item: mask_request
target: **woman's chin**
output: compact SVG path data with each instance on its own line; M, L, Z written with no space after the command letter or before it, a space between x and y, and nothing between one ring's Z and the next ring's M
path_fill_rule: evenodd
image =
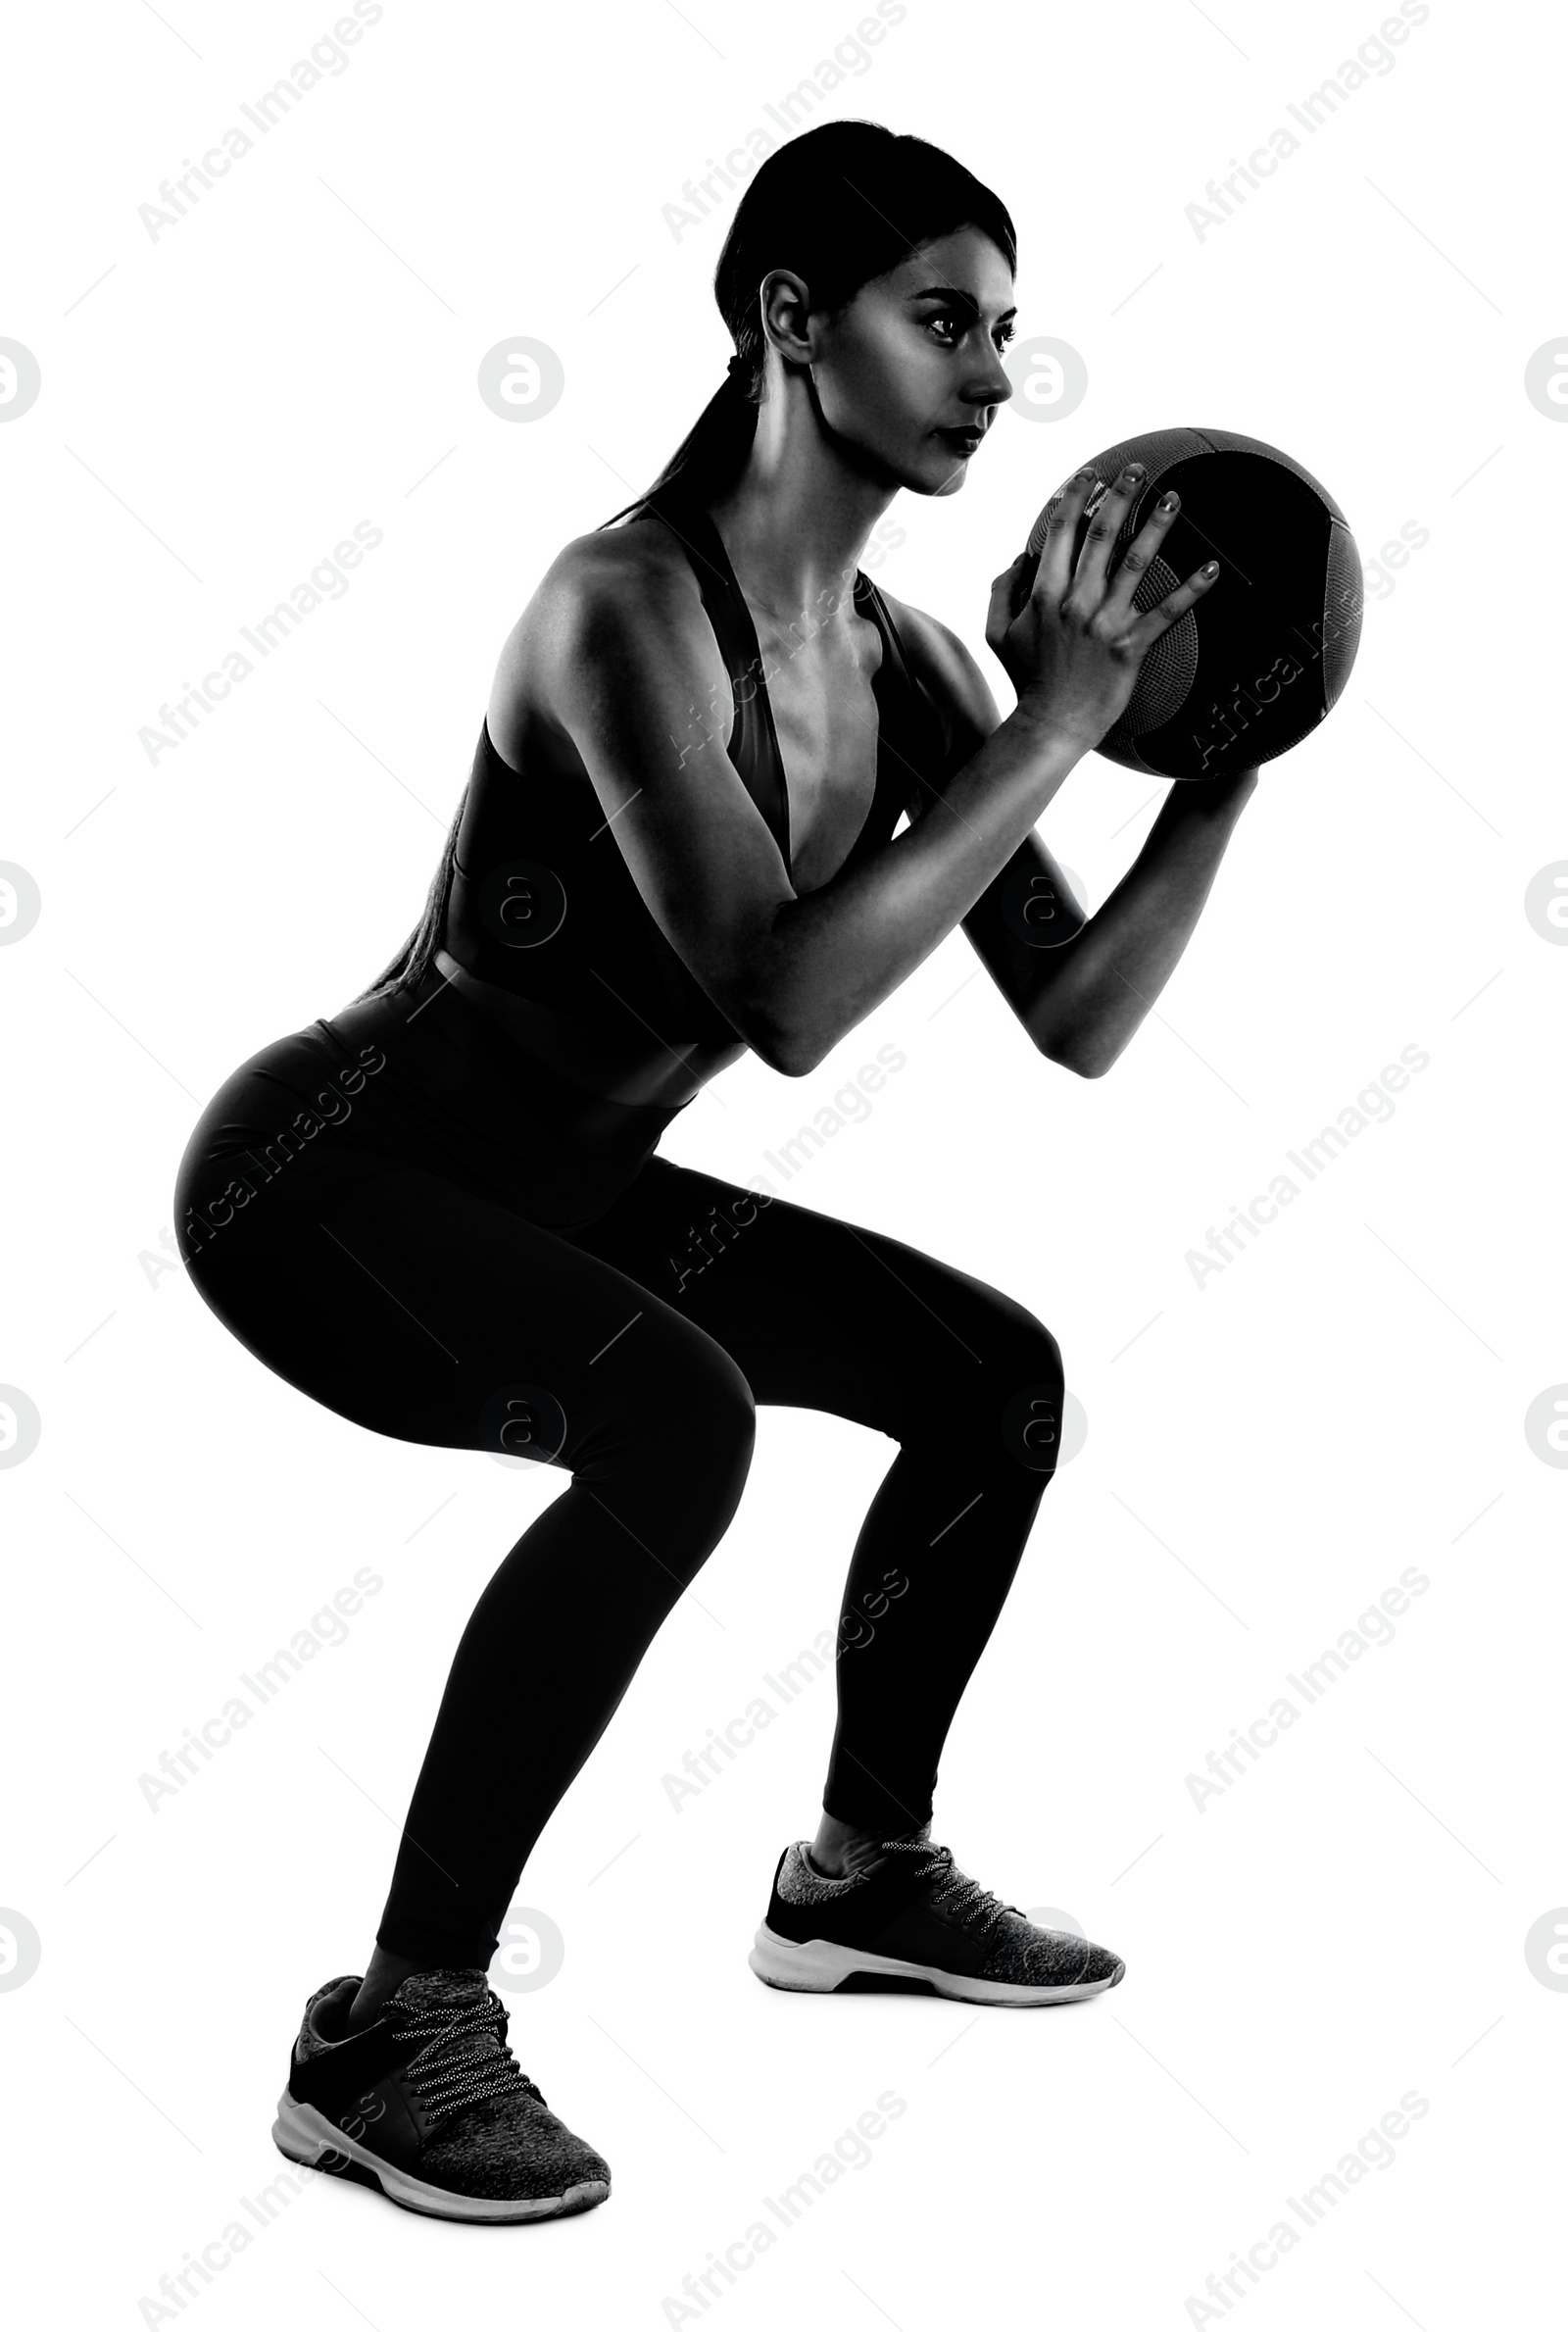
M934 497L948 498L961 491L965 482L969 465L967 459L956 458L945 451L938 464L933 466L932 480L923 490Z
M867 470L879 472L895 488L930 498L948 497L962 490L968 461L935 438L919 441L906 456L885 450L866 463Z

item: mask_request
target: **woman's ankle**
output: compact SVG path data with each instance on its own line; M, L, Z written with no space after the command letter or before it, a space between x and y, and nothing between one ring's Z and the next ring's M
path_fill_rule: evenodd
M808 1850L808 1861L820 1875L833 1880L864 1874L880 1866L887 1859L885 1848L894 1839L918 1838L930 1827L928 1822L914 1829L896 1831L873 1829L847 1823L823 1811L816 1836Z
M352 2033L375 2021L386 2003L409 1976L444 1962L391 1953L376 1943L358 1991L348 2009L347 2028Z

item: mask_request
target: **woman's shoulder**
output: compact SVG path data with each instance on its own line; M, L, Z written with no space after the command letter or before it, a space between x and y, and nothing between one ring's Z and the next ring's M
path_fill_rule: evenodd
M722 691L726 670L714 632L706 616L700 582L676 533L651 519L588 532L566 542L544 573L502 646L494 673L488 712L490 735L503 759L516 767L526 739L572 737L585 705L615 700L636 706L675 693L683 705Z
M697 587L691 562L671 528L649 516L575 536L563 547L541 580L539 592L564 600L651 593L662 599L673 591L683 596Z
M945 722L987 736L999 725L1001 717L985 674L960 637L940 620L878 585L879 595L894 623L913 679L937 707Z
M539 581L501 649L491 699L492 724L511 725L521 704L552 695L554 682L566 668L587 658L605 658L614 666L641 642L662 655L678 644L702 655L704 642L702 595L693 569L673 532L652 520L591 531L565 542Z

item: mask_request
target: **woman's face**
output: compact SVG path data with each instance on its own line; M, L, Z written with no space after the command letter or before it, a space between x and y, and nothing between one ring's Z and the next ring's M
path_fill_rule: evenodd
M837 317L812 320L819 352L811 368L821 408L829 425L903 488L932 496L955 494L962 485L967 463L1012 390L1001 355L1012 334L1013 277L1002 251L977 228L963 227L922 246L895 270L863 286Z

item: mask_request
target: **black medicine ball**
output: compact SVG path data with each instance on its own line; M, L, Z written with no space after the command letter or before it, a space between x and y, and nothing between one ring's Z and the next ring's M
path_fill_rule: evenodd
M1182 506L1134 594L1134 607L1145 614L1212 556L1221 560L1221 571L1202 598L1147 651L1129 706L1096 749L1122 766L1178 779L1210 779L1276 758L1315 727L1340 697L1356 655L1364 597L1359 553L1339 505L1298 462L1261 441L1219 429L1169 428L1125 441L1093 458L1097 479L1076 535L1074 562L1098 503L1130 460L1146 464L1146 479L1111 549L1109 574L1165 491L1179 491ZM1030 584L1060 491L1047 505L1028 539Z

